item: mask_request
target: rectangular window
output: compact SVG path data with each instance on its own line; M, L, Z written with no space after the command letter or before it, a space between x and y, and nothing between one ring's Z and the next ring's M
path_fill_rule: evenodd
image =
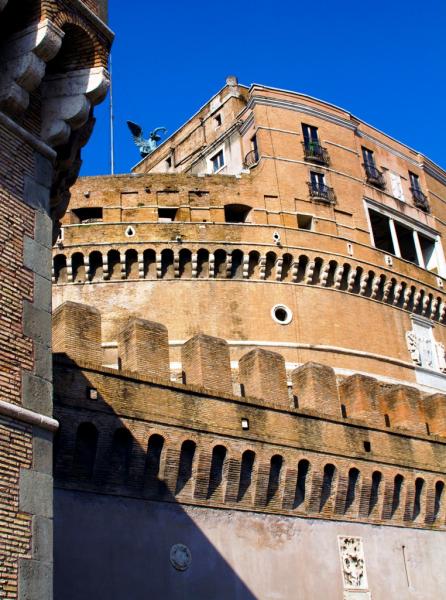
M421 191L421 188L418 175L415 174L411 172L409 172L410 182L411 188L415 191Z
M221 114L217 114L214 118L215 129L221 126L222 124L222 118Z
M258 151L257 136L255 135L251 138L250 143L251 141L251 149L254 154L254 157L256 161L257 162L259 158Z
M391 172L390 174L390 178L392 193L393 196L398 199L402 201L404 201L404 196L401 179L399 175L396 174Z
M364 147L362 147L362 151L364 163L366 166L375 167L374 152Z
M395 251L392 239L389 222L389 218L376 211L369 209L369 214L373 237L375 247L383 251L391 254L395 254Z
M325 189L325 178L324 174L317 172L310 172L310 179L312 188L316 191Z
M171 222L175 220L177 212L177 208L158 208L158 221L162 223Z
M211 158L212 170L215 173L221 169L224 165L224 154L223 149L216 154Z
M312 217L311 215L303 214L298 214L297 217L298 228L301 229L307 230L311 230L312 228Z
M304 140L306 146L309 146L313 144L319 144L318 132L318 128L316 127L305 124L302 124L302 128Z
M375 210L369 207L368 210L373 240L375 247L385 252L396 256L437 274L443 276L442 269L441 247L437 241L436 237L421 232L409 223L405 223L399 218L395 218L391 215Z
M103 211L102 207L85 207L83 208L72 209L71 211L75 218L75 222L80 223L88 223L102 221L103 219Z

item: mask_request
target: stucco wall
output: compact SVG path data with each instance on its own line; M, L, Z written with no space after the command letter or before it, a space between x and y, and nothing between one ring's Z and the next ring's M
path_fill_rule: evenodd
M94 599L99 600L145 599L262 600L321 599L340 600L344 597L337 535L362 536L370 592L373 600L436 600L443 597L446 584L444 533L439 532L254 514L246 512L191 507L75 492L55 490L55 599L60 600ZM173 569L169 559L170 548L178 542L187 545L193 555L189 570L182 572Z

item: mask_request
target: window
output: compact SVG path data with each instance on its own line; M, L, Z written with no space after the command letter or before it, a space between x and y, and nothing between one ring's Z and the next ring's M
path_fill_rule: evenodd
M318 135L318 128L306 124L302 124L303 137L304 139L303 143L305 159L314 162L321 164L328 164L329 160L327 150L321 146Z
M318 132L318 128L316 127L305 124L302 124L302 129L304 138L304 142L306 146L310 147L312 145L319 145Z
M418 226L406 221L402 217L398 217L392 213L387 213L382 208L376 209L368 206L368 211L373 243L375 247L383 251L394 255L442 276L444 260L438 236L433 232L424 231Z
M251 210L250 206L238 204L229 204L224 207L225 217L225 222L230 223L246 223Z
M323 189L325 186L325 178L324 174L317 172L310 172L310 179L312 186L315 190L320 189L318 188Z
M166 169L169 170L172 166L172 158L170 157L168 157L165 162L166 166Z
M365 170L367 182L372 185L381 189L385 189L385 182L384 178L382 174L377 168L375 162L374 156L374 152L362 146L362 151L364 163L363 164Z
M219 171L224 165L224 154L223 149L216 154L211 158L212 170L215 173Z
M217 114L214 118L214 123L216 129L222 125L222 118L221 114Z
M103 211L102 207L85 207L83 208L78 208L71 211L74 216L75 223L88 223L102 221L103 217Z
M308 182L310 195L313 198L326 202L334 202L335 198L333 190L326 185L325 180L325 175L319 172L311 171L310 174L310 181Z
M410 190L411 190L415 206L426 212L429 212L429 205L428 200L426 196L423 192L421 188L419 178L415 173L409 172L410 184Z
M298 228L300 229L311 230L312 228L312 217L311 215L303 214L298 214L297 217Z
M257 138L257 136L255 135L251 138L250 143L251 141L251 150L254 154L254 158L257 163L259 159L258 149Z
M177 212L177 208L158 208L158 221L163 223L167 222L171 222L175 220Z

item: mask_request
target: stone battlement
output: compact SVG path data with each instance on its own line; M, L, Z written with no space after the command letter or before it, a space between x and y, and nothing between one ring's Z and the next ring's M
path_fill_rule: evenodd
M54 313L54 332L56 415L62 425L56 463L58 486L156 499L278 513L420 527L445 527L445 508L442 500L446 471L446 397L438 394L428 396L409 386L386 385L373 378L357 375L338 380L332 368L314 363L303 364L291 373L291 389L288 385L283 356L260 349L251 350L239 360L238 379L242 395L236 396L226 341L199 333L182 347L183 384L169 381L168 331L160 324L131 318L117 340L121 371L101 366L101 315L95 308L69 302L59 307Z

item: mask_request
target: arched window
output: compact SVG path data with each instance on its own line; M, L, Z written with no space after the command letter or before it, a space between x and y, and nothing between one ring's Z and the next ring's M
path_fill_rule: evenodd
M161 462L161 457L164 445L164 438L158 434L154 434L149 437L145 465L144 488L154 495L158 495L161 489L160 482L158 478Z
M326 287L331 287L334 285L335 281L335 276L338 265L338 263L337 262L333 260L329 262L329 269L327 278L326 283Z
M252 481L253 470L255 461L255 454L252 450L247 450L242 454L240 477L238 493L237 497L237 501L242 501L245 497L247 493L250 488Z
M56 283L67 283L67 265L66 256L62 254L54 256L54 277Z
M98 437L98 432L94 424L87 422L80 424L77 430L73 462L73 475L80 480L89 480L92 478L96 454Z
M421 508L421 499L424 486L424 479L418 477L415 481L415 490L413 510L413 520L416 520L420 516Z
M394 480L393 495L392 500L391 511L390 516L393 517L398 509L400 504L401 495L404 478L399 474L395 476Z
M103 276L103 261L102 254L98 251L92 251L89 256L89 265L90 281L96 281L101 280Z
M162 278L174 278L174 257L172 249L164 249L161 253L161 274Z
M352 468L349 472L348 479L348 483L346 496L345 507L345 512L348 512L352 507L355 501L357 492L357 487L360 473L357 468Z
M72 255L71 259L73 279L73 283L84 283L86 278L85 267L84 262L84 258L83 254L77 252Z
M283 462L283 457L279 455L275 455L271 458L270 465L270 469L266 500L266 503L269 504L275 497L277 493L280 483L280 479Z
M214 273L216 278L226 278L226 252L220 249L215 252L214 257Z
M127 481L129 470L132 447L132 436L126 428L119 428L114 433L112 443L110 466L110 480L114 483L123 484Z
M287 253L286 252L283 256L282 268L281 275L281 280L284 281L291 281L292 274L293 258L291 254Z
M137 279L139 275L138 255L136 249L130 249L125 252L125 260L126 278Z
M192 275L192 258L191 251L187 249L182 249L179 253L179 271L180 277L190 278Z
M303 281L305 276L305 274L309 260L307 256L303 255L301 255L300 257L299 255L297 274L296 278L296 282L299 283Z
M275 253L273 252L269 252L266 254L265 275L265 279L274 279L275 275L275 268L277 257Z
M294 502L294 508L298 507L305 501L306 491L306 481L310 465L309 460L303 459L298 462L298 471L296 489L295 497Z
M225 460L227 452L226 447L219 445L214 447L212 454L210 474L208 493L207 497L210 498L215 495L217 491L220 487L222 483L223 479L223 472Z
M243 262L244 256L242 250L234 250L231 255L232 259L231 266L231 278L239 279L243 279Z
M108 267L109 279L113 280L117 280L121 278L121 270L120 253L116 250L110 250L108 253Z
M327 464L324 468L323 478L321 490L320 503L320 512L324 509L333 492L333 483L336 470L335 466L332 464Z
M444 490L444 483L441 481L437 481L435 487L434 511L433 516L433 521L437 520L440 514L442 503L442 498Z
M149 279L156 279L157 275L156 270L156 255L154 250L150 249L146 249L143 254L144 270L144 278Z
M380 487L382 479L382 474L376 470L372 475L372 480L370 496L369 503L369 507L368 514L371 515L378 503Z
M248 278L259 279L260 271L260 256L259 252L255 251L250 251L249 255Z
M199 249L197 253L197 278L209 278L209 254L208 250L204 249Z
M225 222L230 223L241 223L250 222L249 216L250 218L251 207L247 205L239 204L229 204L224 207L225 217Z
M180 458L178 475L176 487L176 494L179 494L185 487L192 477L193 469L193 463L196 450L196 443L190 440L187 440L182 443L180 454Z

